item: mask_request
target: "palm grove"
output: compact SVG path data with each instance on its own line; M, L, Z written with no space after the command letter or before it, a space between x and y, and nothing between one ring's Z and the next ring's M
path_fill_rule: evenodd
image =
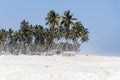
M20 24L20 29L17 31L15 31L11 29L5 30L7 29L1 29L0 32L0 51L9 52L12 54L19 54L17 53L26 54L31 54L37 52L43 52L52 50L67 51L75 51L79 50L83 42L87 42L89 40L88 35L88 29L83 26L79 20L78 22L77 18L74 18L72 14L71 14L69 10L64 12L63 15L64 16L58 16L60 15L53 10L49 11L51 12L48 12L46 19L45 17L46 23L47 26L48 24L49 28L46 28L40 25L35 25L29 24L29 22L25 20L23 20Z

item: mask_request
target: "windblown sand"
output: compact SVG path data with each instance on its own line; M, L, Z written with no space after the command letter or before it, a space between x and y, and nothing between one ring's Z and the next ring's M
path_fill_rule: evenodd
M113 57L95 56L76 56L72 57L54 56L17 56L8 55L6 56L2 55L1 57L0 55L0 80L120 80L120 58L118 57Z

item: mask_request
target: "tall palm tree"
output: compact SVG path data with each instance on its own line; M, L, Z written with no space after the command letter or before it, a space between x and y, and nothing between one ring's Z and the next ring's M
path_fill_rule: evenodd
M59 20L60 18L58 13L57 13L53 10L52 10L46 15L48 16L44 19L46 20L46 25L48 25L49 23L50 27L51 34L50 37L50 41L49 48L53 48L52 47L54 39L54 34L55 26L58 26L59 24Z
M78 20L75 18L73 18L73 16L70 12L69 10L64 12L64 16L62 16L61 26L62 25L63 25L66 31L66 37L68 37L69 31L71 26L75 25L74 24L73 20Z
M47 15L46 19L45 17L46 23L47 26L49 23L50 27L50 30L53 31L54 31L56 25L57 27L59 24L59 20L60 18L58 13L57 13L53 10L51 10Z
M26 45L27 50L26 48L25 50L28 54L29 52L30 49L29 49L31 42L32 44L33 37L34 31L35 33L33 26L28 24L30 23L29 22L25 20L23 20L20 25L21 31L23 32L25 39L24 44L24 48Z

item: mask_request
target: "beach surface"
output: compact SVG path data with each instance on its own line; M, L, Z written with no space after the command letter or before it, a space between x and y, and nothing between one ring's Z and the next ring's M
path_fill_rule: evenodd
M76 56L56 56L58 55L50 56L40 56L36 55L32 56L18 55L20 56L6 55L1 55L0 58L0 80L120 80L120 57L114 57L96 56L86 56L82 55Z

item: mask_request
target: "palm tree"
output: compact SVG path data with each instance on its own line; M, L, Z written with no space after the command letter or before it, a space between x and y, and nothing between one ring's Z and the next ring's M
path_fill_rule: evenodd
M10 28L7 32L8 34L6 46L7 50L10 50L8 52L12 50L13 46L12 42L13 44L13 39L14 31Z
M84 27L81 23L82 22L78 22L74 23L74 25L71 31L72 31L73 34L72 39L76 41L78 39L82 36L82 32Z
M27 31L29 26L29 22L25 20L24 20L20 23L20 27L23 32Z
M10 28L8 31L8 43L10 44L12 42L14 31Z
M60 18L58 13L57 13L53 10L52 10L46 15L48 16L44 19L46 20L46 25L48 25L49 23L50 27L51 34L50 37L50 43L49 47L51 48L53 44L54 38L54 34L55 26L58 26L59 24L59 20Z
M27 43L28 47L32 42L35 31L34 27L31 25L30 24L27 28L27 30L28 31L24 32L26 39L25 43Z
M5 29L1 29L0 32L0 48L3 50L5 50L6 46L7 35L8 35L6 30Z
M70 27L74 25L73 20L78 20L75 18L73 18L73 16L70 12L69 10L64 12L64 16L62 16L61 26L62 25L63 25L66 31L66 36L67 38L69 33Z
M56 25L57 27L59 24L59 20L60 18L58 13L57 13L53 10L51 10L47 15L46 19L45 17L46 23L47 26L49 23L50 27L50 30L53 31L54 31Z
M25 38L24 43L24 47L26 47L26 49L24 51L29 54L30 50L29 48L31 43L32 43L34 32L35 34L35 31L32 25L29 25L29 22L25 20L23 20L20 25L21 30L23 33Z
M33 42L35 31L35 29L33 25L31 24L32 25L28 25L27 28L26 32L24 32L26 38L25 42L26 46L26 53L29 55L31 51L31 46Z
M56 28L56 36L58 40L59 40L64 37L65 29L64 30L63 26L58 26L60 27Z
M35 28L34 39L35 37L34 44L37 45L37 52L39 49L39 47L44 45L45 41L45 32L43 28L44 27L40 25L36 25Z
M88 34L89 32L87 28L83 28L81 41L83 42L81 43L86 42L90 39L89 38Z
M81 43L86 42L89 40L88 35L89 32L87 28L84 27L81 23L82 22L76 22L74 25L75 32L74 36L75 34L75 38L80 38L81 36Z
M3 35L1 31L0 32L0 48L1 50L0 51L2 51L2 47L4 46Z
M72 34L73 32L72 37L73 41L77 48L81 46L83 42L85 42L89 40L88 36L88 32L89 33L87 28L84 27L81 23L82 22L77 22L73 25L75 26L72 28ZM79 40L80 40L80 41L79 42Z
M23 30L18 30L20 31L16 31L13 37L15 45L16 44L17 45L18 44L17 48L20 53L22 53L24 48L24 45L26 38L25 34L21 31Z
M50 30L51 29L45 28L45 36L44 34L45 38L45 42L46 50L48 50L52 42L51 36L52 34Z

